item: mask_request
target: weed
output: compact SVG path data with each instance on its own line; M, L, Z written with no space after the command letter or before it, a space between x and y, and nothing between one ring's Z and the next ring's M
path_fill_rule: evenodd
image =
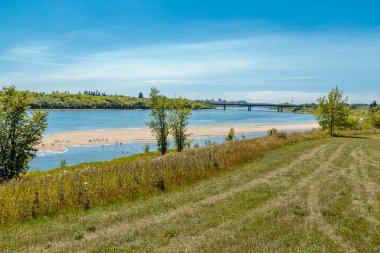
M149 145L148 143L144 145L143 149L144 153L149 153L150 149L150 143Z
M296 205L293 209L293 213L298 216L303 217L308 215L309 213L308 209L305 207L298 205Z
M92 224L88 226L87 229L88 232L94 232L96 230L96 226L93 224Z
M74 239L76 240L80 240L84 238L84 232L82 231L77 231L74 235Z
M176 230L172 228L169 228L165 230L164 233L164 237L170 238L174 237L177 233L177 232Z

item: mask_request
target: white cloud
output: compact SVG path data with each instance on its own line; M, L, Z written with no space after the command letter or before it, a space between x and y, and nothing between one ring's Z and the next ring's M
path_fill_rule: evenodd
M318 98L322 97L327 95L327 92L316 92L294 91L252 91L250 92L226 92L223 94L223 98L229 100L238 100L242 99L250 102L257 103L277 103L292 102L296 104L301 104L305 103L316 102ZM345 94L349 99L349 103L369 103L369 102L380 98L380 93L361 93L357 94Z
M302 100L306 94L311 99L338 84L345 90L347 89L354 97L369 98L373 95L361 93L362 90L374 91L380 81L380 34L368 34L290 33L288 34L276 34L258 35L246 38L195 43L173 43L144 46L130 46L106 51L69 53L66 43L38 42L16 46L0 54L0 83L16 83L20 88L31 89L41 88L50 90L71 88L75 91L89 88L89 85L99 85L116 90L122 87L132 87L154 84L191 87L191 92L195 90L210 95L211 90L210 86L226 87L230 90L254 91L261 90L286 90L292 94L284 92L251 94L252 99L260 99L260 95L277 100L282 96ZM217 91L220 95L225 91L218 87Z

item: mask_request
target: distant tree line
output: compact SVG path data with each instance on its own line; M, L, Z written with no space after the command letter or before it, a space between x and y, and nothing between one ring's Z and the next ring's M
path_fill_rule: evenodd
M107 95L103 92L95 91L84 91L83 94L71 94L68 92L54 92L50 94L31 92L27 92L28 97L30 98L28 104L32 109L150 109L152 104L150 98L145 98L142 92L138 93L138 97L133 97L117 95ZM204 103L189 101L195 109L209 109L214 107Z
M107 96L105 92L100 92L97 90L95 91L84 91L83 93L84 95L99 96Z

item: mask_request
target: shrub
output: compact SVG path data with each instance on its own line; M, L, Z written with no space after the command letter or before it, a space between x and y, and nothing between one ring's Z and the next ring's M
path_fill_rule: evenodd
M372 126L376 128L380 128L380 111L380 107L376 107L379 108L379 109L375 110L374 108L370 111L369 116L369 121Z
M273 135L277 134L278 130L275 128L271 128L273 129L269 129L267 132L268 137L269 136L273 136Z
M228 142L230 142L235 140L235 135L234 128L230 128L229 132L226 138L224 139Z
M287 138L287 133L283 131L280 131L275 128L271 128L273 129L268 130L267 133L268 136L274 136L285 139Z
M60 166L58 167L63 168L67 167L67 164L66 160L61 160L60 162Z
M274 135L280 138L286 139L288 134L284 131L279 131Z
M144 153L149 153L150 149L150 143L149 145L148 143L144 145L143 149Z

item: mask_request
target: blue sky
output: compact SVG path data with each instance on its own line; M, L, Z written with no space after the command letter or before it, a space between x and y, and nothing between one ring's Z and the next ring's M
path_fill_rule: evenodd
M151 86L155 86L170 96L181 96L192 98L246 99L252 102L284 102L293 100L300 103L314 101L337 85L349 96L351 102L369 102L375 99L380 100L380 26L380 1L252 1L235 0L231 1L193 1L102 0L60 0L32 1L0 0L0 83L4 85L15 84L18 88L39 91L68 90L72 92L97 89L109 93L137 95L140 90L147 94Z

